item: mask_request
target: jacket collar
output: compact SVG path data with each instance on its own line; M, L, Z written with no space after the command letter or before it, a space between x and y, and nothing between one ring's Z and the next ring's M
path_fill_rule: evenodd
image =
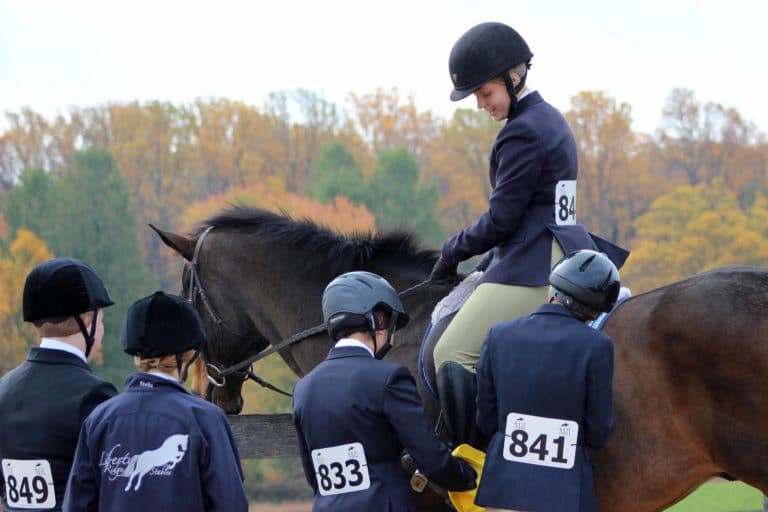
M162 388L172 390L181 391L185 393L191 394L182 384L153 374L142 372L137 372L128 376L126 380L125 392L141 392L150 389L158 389Z
M68 364L81 367L90 371L91 369L89 365L77 356L71 353L65 351L38 347L30 347L27 360L31 362L35 362L51 364Z
M564 306L558 303L547 303L541 305L532 313L533 315L542 314L552 314L570 317L571 318L576 319L568 309Z
M343 346L341 347L333 347L328 354L327 359L334 359L350 357L359 357L372 358L371 354L364 347L350 346Z
M535 105L544 101L542 97L538 91L534 91L521 98L516 105L516 109L514 114L509 120L514 119L527 109L534 105Z

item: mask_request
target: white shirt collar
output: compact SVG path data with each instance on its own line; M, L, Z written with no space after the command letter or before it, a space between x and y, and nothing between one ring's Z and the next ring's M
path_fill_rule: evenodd
M374 356L373 351L367 346L363 343L357 340L350 338L341 338L335 345L335 347L361 347L365 349L373 358Z
M147 373L152 375L158 377L174 382L178 383L179 382L177 378L173 376L167 374L161 371L157 370L151 370Z
M40 348L46 349L57 350L67 352L76 356L84 362L88 363L87 362L84 352L79 348L67 343L63 342L50 338L42 338L40 344Z
M528 95L536 91L534 90L536 89L526 87L523 93L518 99L517 101L520 101Z

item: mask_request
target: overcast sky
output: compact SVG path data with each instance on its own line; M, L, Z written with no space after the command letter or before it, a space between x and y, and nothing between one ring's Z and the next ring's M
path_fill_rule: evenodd
M109 101L160 100L181 103L208 96L225 97L261 106L271 90L306 88L342 105L348 93L372 93L376 87L397 87L403 95L412 93L419 108L447 116L457 107L474 108L472 98L455 104L449 101L448 53L456 39L471 26L482 21L502 21L516 28L528 42L535 56L529 83L560 110L568 109L570 97L581 90L602 90L633 107L634 129L651 133L658 124L665 99L673 87L693 88L698 99L734 107L764 132L768 131L768 56L768 0L712 0L537 0L525 2L509 0L393 0L365 1L325 0L225 1L0 0L0 112L30 107L49 116L73 106L91 106Z

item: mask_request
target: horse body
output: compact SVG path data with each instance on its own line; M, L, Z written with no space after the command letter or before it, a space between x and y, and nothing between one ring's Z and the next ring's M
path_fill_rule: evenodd
M768 270L743 267L717 269L624 301L604 327L615 343L614 405L615 431L607 446L593 455L600 511L647 512L661 510L681 499L712 475L727 473L768 493L768 474L765 467L768 439L761 413L768 409L768 388L763 377L768 370ZM320 298L325 285L341 272L363 269L384 275L400 291L426 279L436 257L432 252L416 250L406 238L348 239L314 226L264 212L236 209L206 221L201 227L216 226L200 253L198 272L214 306L229 330L248 334L248 338L235 336L213 323L204 308L199 308L210 337L205 359L232 366L268 346L321 322ZM403 298L412 322L397 334L396 346L386 358L405 365L416 375L419 345L434 304L448 292L448 286L426 286ZM326 335L317 335L280 352L283 359L301 376L325 358L332 343ZM157 230L165 242L191 262L196 239ZM241 382L227 382L227 393L217 393L216 402L230 412L239 412L238 403ZM428 417L434 421L438 412L434 401L421 390ZM444 510L438 499L423 509ZM438 336L443 326L437 325L431 338Z
M711 476L725 473L768 492L768 473L765 462L768 444L761 415L768 405L768 387L763 378L768 368L768 270L751 267L726 267L697 275L677 283L638 296L622 304L604 327L615 343L614 405L615 432L606 449L593 454L600 510L650 511L661 510L682 498Z

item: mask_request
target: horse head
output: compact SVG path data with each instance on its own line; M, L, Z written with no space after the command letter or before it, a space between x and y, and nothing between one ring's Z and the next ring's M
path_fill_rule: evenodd
M239 414L243 409L242 386L247 377L247 369L228 374L227 369L258 353L268 346L269 342L256 328L249 315L240 305L246 303L237 293L238 287L234 287L229 279L227 268L217 264L210 264L208 260L209 250L200 243L204 230L191 237L162 230L149 224L164 243L184 258L185 264L183 271L181 295L194 305L201 317L207 337L195 374L193 389L197 394L218 405L228 414Z

